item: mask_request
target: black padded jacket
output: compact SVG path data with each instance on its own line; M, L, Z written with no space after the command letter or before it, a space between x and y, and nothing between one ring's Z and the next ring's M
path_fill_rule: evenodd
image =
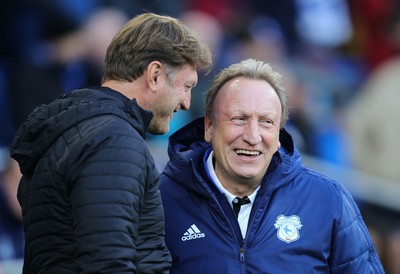
M18 198L22 208L25 230L24 274L50 273L167 273L171 263L170 255L164 243L164 215L159 192L159 173L144 139L146 129L152 117L151 113L140 108L134 100L130 100L117 91L102 87L98 88L77 90L62 96L48 105L43 105L35 109L17 132L11 148L11 156L18 161L23 175L18 190Z

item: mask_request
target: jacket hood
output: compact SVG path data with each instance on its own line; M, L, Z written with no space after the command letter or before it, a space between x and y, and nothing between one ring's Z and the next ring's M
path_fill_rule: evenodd
M19 163L22 174L28 174L32 172L38 161L45 152L63 132L73 127L78 123L96 116L105 115L115 115L125 120L129 123L144 137L148 125L152 117L152 113L143 109L137 104L135 99L130 100L120 93L111 89L104 87L97 87L93 89L81 89L61 96L57 99L47 105L42 105L36 108L18 130L12 143L10 151L11 156Z
M190 191L205 195L207 191L199 185L208 185L204 182L209 179L203 164L212 149L210 144L204 140L204 117L195 120L174 133L170 136L169 141L168 153L170 160L167 164L163 172L167 176ZM272 188L276 188L292 180L302 169L301 161L301 157L289 133L284 128L280 132L280 137L281 147L275 154L271 162L264 180L267 180L267 177L273 175L273 179L271 183ZM192 183L195 181L200 181L201 184Z

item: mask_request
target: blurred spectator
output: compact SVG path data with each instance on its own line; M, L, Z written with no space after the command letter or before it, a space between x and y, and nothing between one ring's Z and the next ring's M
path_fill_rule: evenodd
M352 50L363 58L367 66L368 71L370 71L377 67L390 58L395 54L395 49L388 38L387 21L392 11L400 8L398 0L348 0L354 28L354 36L352 40Z
M282 37L290 55L296 48L297 44L299 40L299 34L296 29L295 22L298 16L298 8L296 5L295 0L264 1L257 0L246 0L252 8L253 12L258 14L262 16L266 16L271 18L276 21L279 25L282 31Z
M353 31L347 0L294 0L298 11L297 17L295 21L295 26L301 38L311 44L324 47L335 48L343 44L349 40Z
M398 105L400 98L400 58L394 58L383 65L371 75L360 93L348 110L348 130L352 140L352 156L355 165L363 170L391 180L400 181L400 172L398 160L400 153L398 144L400 132L400 123L393 121L392 118L400 118L400 109Z
M399 89L400 85L400 10L398 10L391 22L391 40L393 44L397 46L397 55L390 59L373 71L357 96L347 110L348 126L348 130L351 135L353 142L351 147L353 160L354 164L365 171L372 173L391 180L400 181L400 172L397 161L400 150L396 149L398 146L398 137L400 134L400 124L395 122L391 118L400 118L400 109L397 101L400 97Z
M363 87L347 110L347 128L351 142L351 153L353 165L367 173L379 176L386 179L400 183L400 171L398 161L400 153L398 138L400 134L400 123L396 122L400 115L398 104L400 97L400 9L394 9L394 15L389 17L387 29L389 35L386 39L391 42L397 54L374 69ZM370 229L376 232L375 241L379 242L381 247L381 255L389 273L400 274L400 265L399 261L400 255L400 213L391 211L377 206L366 204L364 208L364 214Z
M11 110L16 128L21 124L36 106L49 102L63 93L78 87L99 84L101 77L101 67L106 48L112 37L127 19L125 14L115 9L104 8L96 10L83 22L67 16L61 7L49 5L39 11L44 18L42 35L33 44L27 56L22 55L13 67L8 88L10 95Z
M231 24L233 19L237 17L239 11L241 16L246 12L246 1L242 0L221 0L217 1L211 0L190 0L187 4L188 10L197 10L208 14L218 19L224 28L229 28L230 24Z
M329 48L305 43L293 62L295 73L305 90L304 109L306 119L313 130L312 145L309 151L312 155L337 163L348 163L348 156L346 152L347 140L343 127L341 113L343 107L348 100L354 96L354 92L360 84L362 77L362 73L358 68L358 64L346 56L336 49Z
M267 61L275 66L281 67L288 65L289 59L288 49L282 28L278 21L271 17L263 15L255 15L248 18L237 18L229 32L230 35L227 42L222 61L223 62L222 66L228 66L233 63L238 62L249 57L261 60Z
M349 42L353 31L347 0L295 0L298 11L298 17L295 21L296 29L299 34L299 43L293 59L295 73L305 89L305 114L314 134L310 151L312 155L337 163L344 164L348 162L347 147L348 142L343 127L341 112L343 107L353 96L363 79L364 71L362 64L356 59L346 54L340 49Z

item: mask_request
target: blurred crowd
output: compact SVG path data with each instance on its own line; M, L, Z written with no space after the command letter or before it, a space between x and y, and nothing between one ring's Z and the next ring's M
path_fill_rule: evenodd
M201 79L192 93L192 105L190 111L177 113L172 122L170 134L186 123L202 115L203 95L210 81L221 68L249 57L267 61L283 74L289 94L290 116L287 128L303 153L328 161L347 166L390 180L400 183L400 167L397 160L400 151L397 140L400 133L400 109L397 105L400 88L400 0L282 0L278 1L244 0L169 0L147 1L123 0L16 0L0 2L0 33L3 41L0 45L0 272L2 261L23 258L23 235L20 209L15 196L20 175L17 166L9 157L8 149L16 130L36 106L47 103L62 94L76 88L100 84L102 63L106 48L115 33L128 19L139 13L149 11L178 17L190 27L196 30L213 49L215 61L214 71ZM400 210L389 209L364 201L358 201L366 222L370 229L387 273L400 274L400 235ZM161 169L166 162L167 136L150 136L146 137L153 149Z

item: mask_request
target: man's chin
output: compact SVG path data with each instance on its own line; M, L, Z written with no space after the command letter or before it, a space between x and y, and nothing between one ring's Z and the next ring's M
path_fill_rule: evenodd
M164 126L160 125L156 126L151 127L150 125L147 131L149 133L155 135L164 135L169 132L169 128L170 129L168 125Z
M149 131L147 132L153 135L164 135L169 132L167 131Z

